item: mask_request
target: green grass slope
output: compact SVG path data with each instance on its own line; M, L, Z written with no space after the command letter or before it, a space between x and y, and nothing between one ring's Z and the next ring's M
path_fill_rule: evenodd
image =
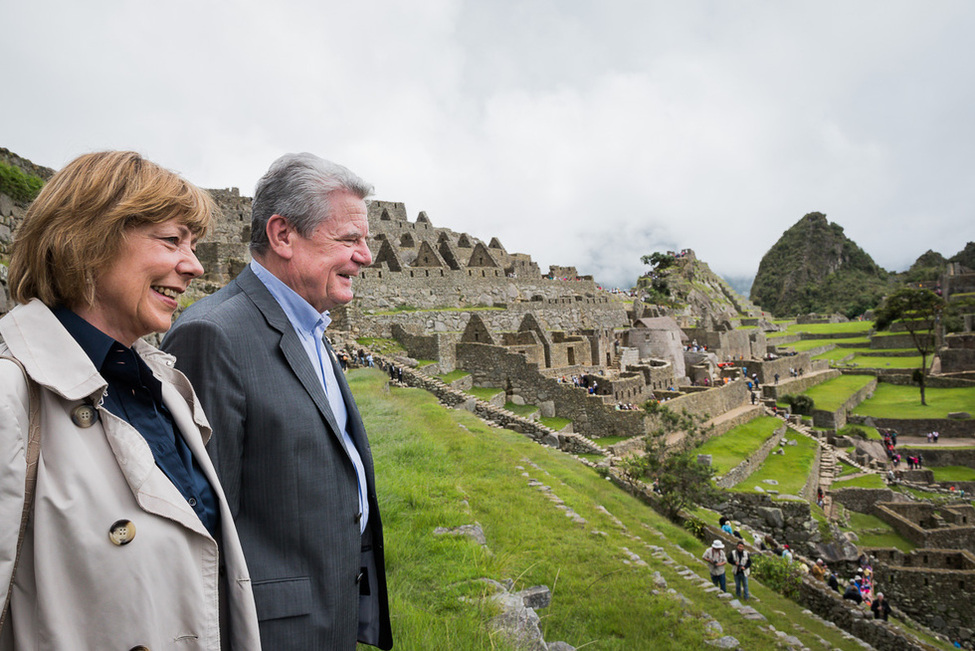
M395 645L402 650L508 649L505 642L486 625L495 612L477 598L486 590L479 578L513 579L517 590L544 583L552 589L553 603L539 612L546 641L563 640L579 648L606 650L705 648L706 641L720 636L706 629L707 617L712 617L746 649L776 648L778 639L768 625L797 636L808 648L822 648L821 637L833 648L858 649L858 645L818 620L803 614L800 607L753 581L754 606L769 622L752 622L702 587L708 571L697 561L705 545L570 456L532 442L519 434L488 426L467 412L442 408L431 395L415 389L388 388L386 377L378 370L351 371L349 378L370 435L386 539L387 566ZM433 535L436 528L476 523L484 528L488 550L466 538ZM689 601L654 586L654 571ZM682 564L696 572L691 581L677 575ZM654 549L664 551L677 565L666 563Z

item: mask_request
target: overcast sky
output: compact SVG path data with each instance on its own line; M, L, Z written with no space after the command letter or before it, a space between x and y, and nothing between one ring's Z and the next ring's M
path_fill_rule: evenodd
M272 160L288 151L310 151L346 165L374 184L377 199L405 202L411 221L424 209L434 224L488 239L496 235L509 252L529 253L546 271L549 264L573 265L608 285L630 286L644 269L639 257L657 250L690 248L725 277L753 276L763 253L806 212L822 211L887 270L902 270L929 248L951 257L975 236L975 1L747 1L401 0L152 1L0 0L2 83L0 146L55 169L87 150L134 149L206 188L238 187L247 196Z

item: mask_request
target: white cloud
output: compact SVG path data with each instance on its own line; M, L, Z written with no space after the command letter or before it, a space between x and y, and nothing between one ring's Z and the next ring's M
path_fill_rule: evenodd
M691 247L718 272L739 276L753 274L764 251L806 212L823 211L886 268L903 268L929 247L951 256L975 237L972 218L975 129L968 113L975 99L967 68L974 55L975 6L963 1L786 3L768 0L736 3L536 0L487 3L457 0L346 2L298 1L221 3L53 0L5 5L0 11L7 97L0 107L0 145L55 168L86 150L132 147L207 187L237 186L246 194L276 155L305 149L342 162L375 183L378 198L406 202L411 217L425 209L435 224L499 239L510 250L530 253L542 264L572 264L610 284L628 284L644 269L638 257L657 249Z

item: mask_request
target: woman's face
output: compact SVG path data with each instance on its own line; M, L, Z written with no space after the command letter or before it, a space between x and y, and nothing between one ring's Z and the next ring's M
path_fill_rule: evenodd
M140 337L155 332L163 332L169 329L179 296L185 291L190 281L204 272L195 254L196 238L186 225L173 219L161 223L136 226L127 230L117 258L96 277L94 304L75 308L78 314L100 330L129 347Z

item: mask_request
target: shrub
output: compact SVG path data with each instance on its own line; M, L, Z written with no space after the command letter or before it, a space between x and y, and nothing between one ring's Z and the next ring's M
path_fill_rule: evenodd
M799 564L771 554L755 554L752 558L752 574L765 585L791 599L797 600L799 596L799 588L802 578L802 573L799 568Z
M24 173L20 168L0 162L0 192L6 194L18 202L30 202L35 198L44 184L43 180L35 176Z
M699 519L691 517L684 521L683 527L698 539L703 541L705 539L707 531L705 523Z
M804 415L810 415L815 406L814 400L810 396L799 394L801 395L787 395L783 396L782 401L789 405L793 413Z

